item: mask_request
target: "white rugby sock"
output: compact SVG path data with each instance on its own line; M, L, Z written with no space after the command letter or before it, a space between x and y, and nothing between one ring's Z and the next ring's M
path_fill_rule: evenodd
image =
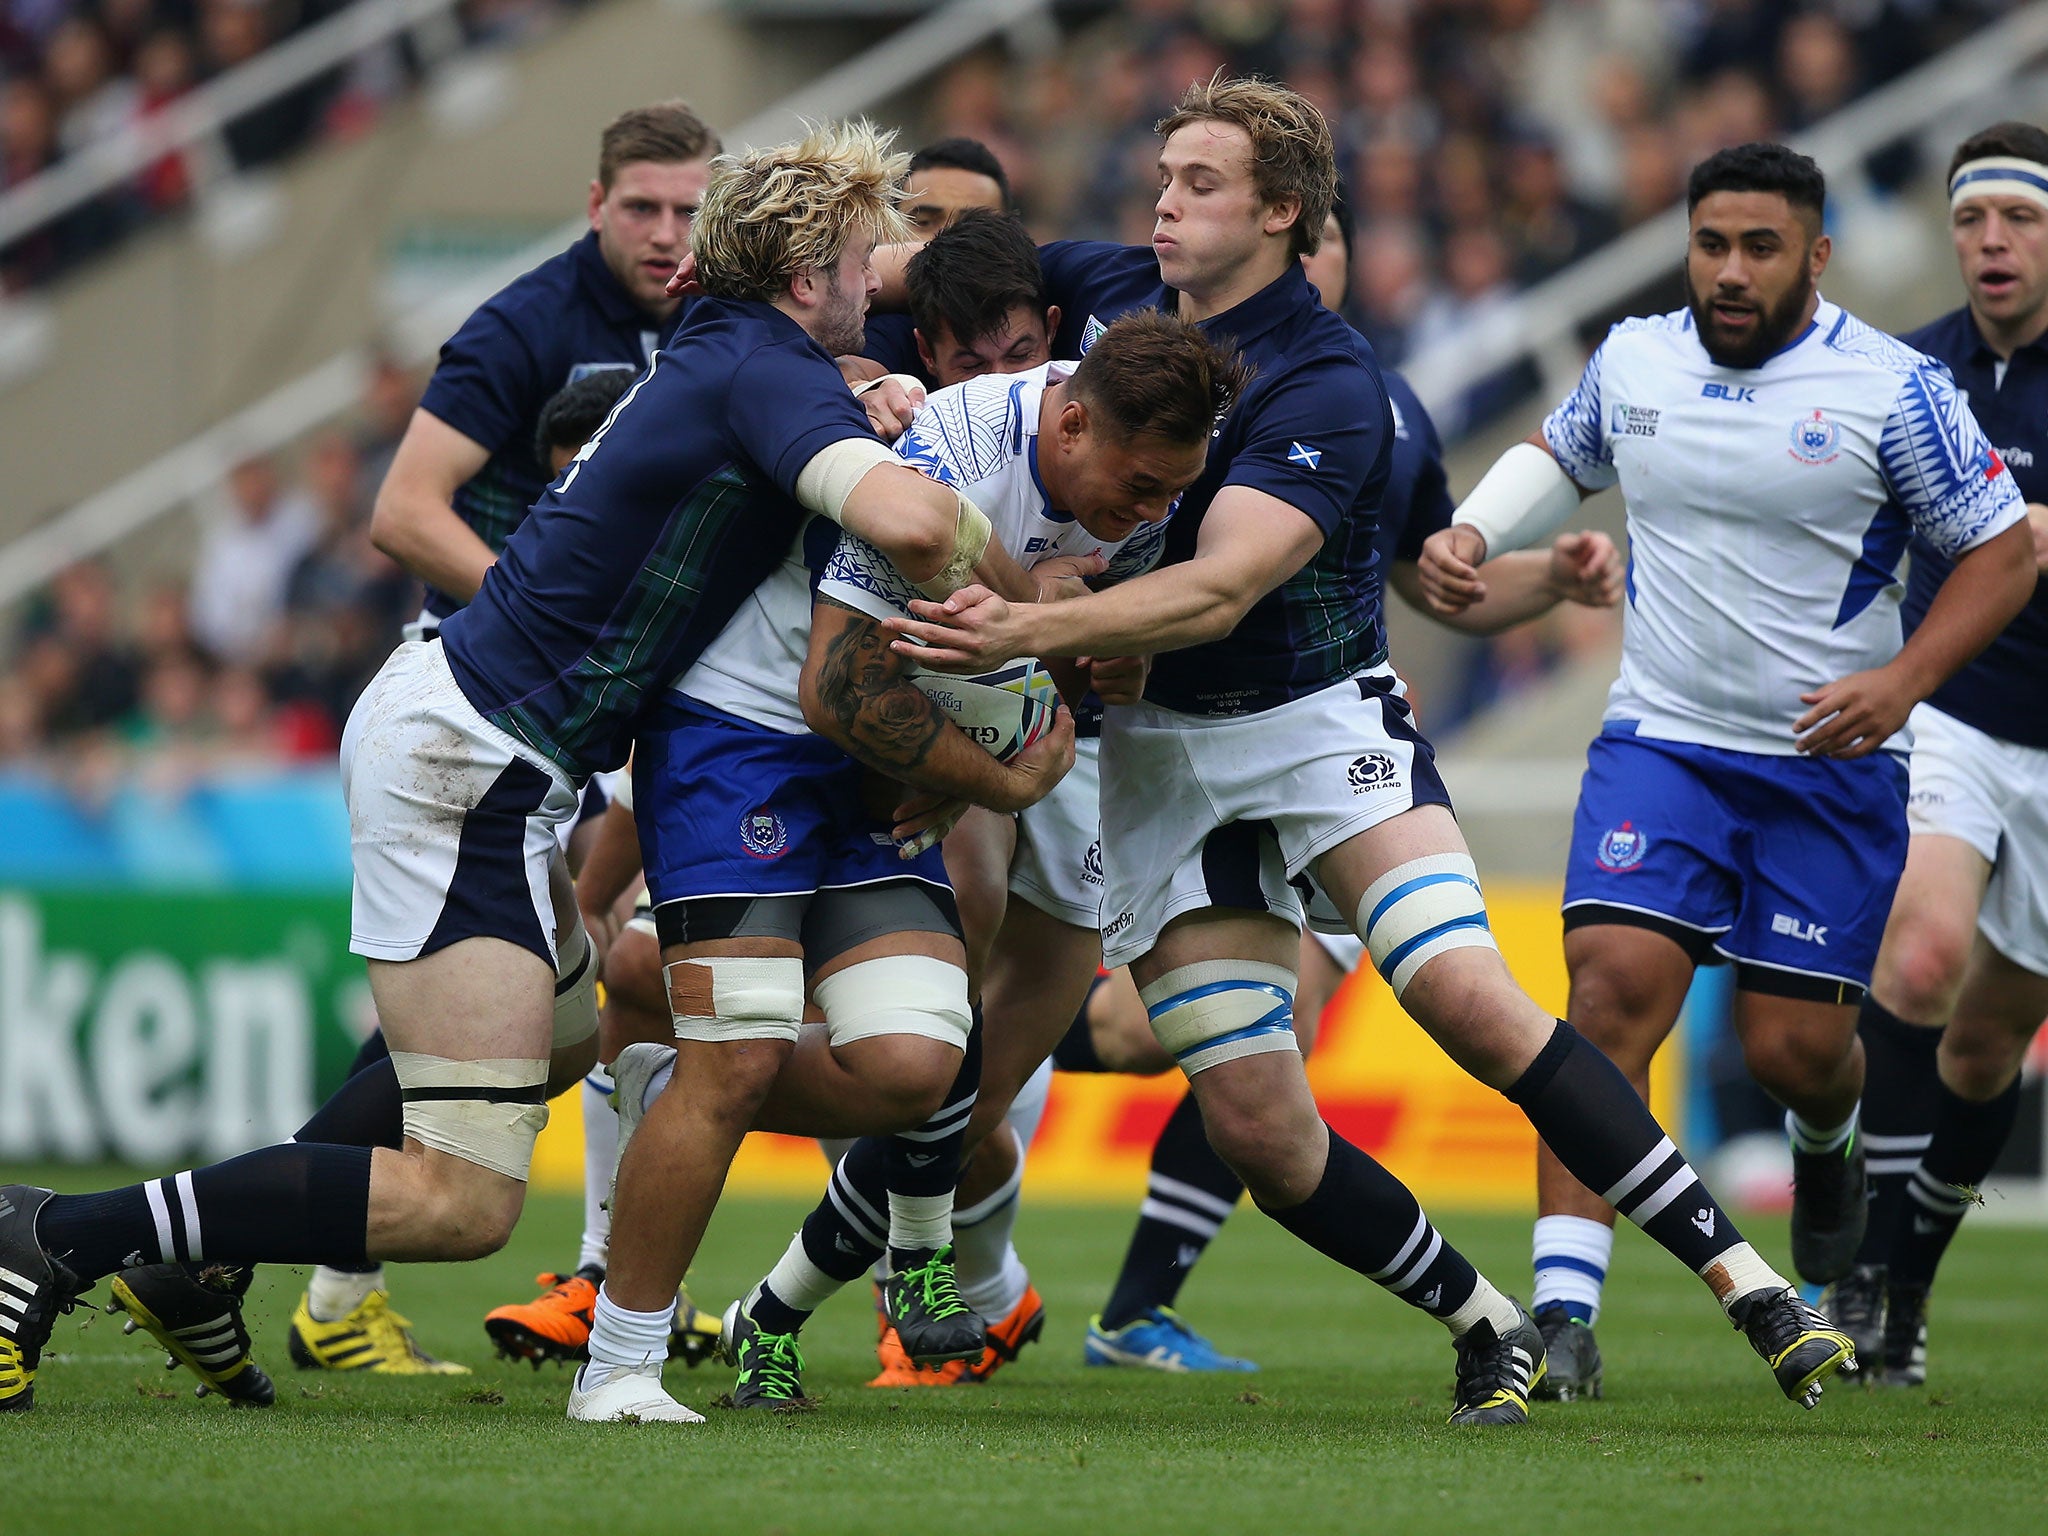
M963 1301L991 1324L1003 1320L1021 1301L1029 1285L1029 1276L1011 1240L1019 1208L1019 1193L1023 1173L1021 1161L1010 1179L988 1198L957 1211L952 1221L955 1245L956 1281Z
M599 1386L618 1374L645 1373L650 1365L657 1376L665 1361L674 1312L672 1305L652 1312L636 1312L615 1305L605 1288L599 1287L589 1342L590 1361L579 1371L578 1384L585 1391Z
M764 1290L771 1292L775 1298L793 1310L807 1314L815 1311L841 1288L842 1283L823 1272L810 1259L799 1232L795 1234L769 1274L748 1293L742 1311L749 1312Z
M585 1216L577 1267L605 1267L608 1260L608 1241L611 1224L609 1205L612 1180L618 1157L618 1119L611 1106L611 1079L602 1067L596 1067L580 1085L583 1120Z
M1787 1135L1794 1150L1811 1154L1839 1151L1846 1147L1858 1124L1858 1108L1852 1108L1849 1117L1838 1125L1830 1127L1816 1126L1794 1112L1787 1111L1785 1121Z
M1498 1337L1504 1337L1520 1325L1520 1316L1513 1302L1491 1284L1483 1274L1479 1274L1473 1294L1466 1303L1450 1314L1440 1318L1454 1338L1460 1337L1482 1319L1491 1322Z
M888 1197L890 1225L888 1246L892 1251L931 1250L946 1246L952 1239L952 1223L953 1195L949 1192L941 1195L917 1196L900 1195L892 1191Z
M1590 1325L1598 1320L1606 1275L1610 1269L1615 1229L1600 1221L1564 1215L1540 1216L1533 1226L1533 1259L1535 1281L1531 1312L1561 1305L1576 1318Z
M325 1323L339 1322L360 1306L372 1292L387 1287L383 1267L362 1273L340 1271L323 1266L314 1267L308 1283L308 1310L315 1321Z
M1735 1300L1758 1290L1784 1291L1791 1284L1763 1260L1750 1244L1742 1242L1723 1252L1700 1271L1726 1313Z

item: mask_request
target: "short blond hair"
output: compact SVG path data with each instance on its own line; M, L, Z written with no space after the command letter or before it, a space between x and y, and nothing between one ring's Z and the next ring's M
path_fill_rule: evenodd
M1253 181L1261 201L1270 206L1294 200L1300 211L1290 232L1291 254L1313 254L1319 247L1336 191L1336 160L1332 133L1321 111L1304 96L1280 84L1256 77L1230 79L1220 69L1209 81L1191 83L1171 114L1155 125L1162 141L1192 123L1211 121L1241 128L1250 140Z
M871 233L879 244L907 240L911 230L896 206L909 156L890 152L895 135L864 119L813 126L797 143L719 156L691 232L699 285L710 296L770 302L784 294L799 271L834 267L857 233Z

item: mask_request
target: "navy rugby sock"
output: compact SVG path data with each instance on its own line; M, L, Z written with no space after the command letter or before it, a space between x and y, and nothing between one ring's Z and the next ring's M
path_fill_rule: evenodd
M1188 1275L1244 1191L1244 1185L1209 1144L1195 1093L1191 1087L1163 1126L1154 1147L1147 1193L1119 1275L1100 1319L1107 1330L1121 1327L1155 1307L1171 1307Z
M1480 1284L1475 1268L1436 1231L1405 1184L1368 1155L1330 1130L1328 1162L1315 1192L1297 1206L1267 1212L1281 1225L1325 1255L1375 1281L1402 1300L1438 1318L1449 1318L1471 1301Z
M1710 1265L1745 1240L1650 1113L1647 1105L1612 1061L1560 1019L1549 1042L1504 1096L1521 1108L1539 1134L1575 1178L1608 1201L1690 1269L1704 1276Z
M365 1257L372 1149L289 1143L258 1150L211 1166L95 1194L52 1197L40 1213L36 1231L40 1244L88 1284L131 1265L175 1262L361 1265Z
M1965 1100L1937 1078L1937 1113L1930 1142L1909 1184L1910 1212L1900 1223L1890 1250L1889 1282L1894 1285L1930 1286L1941 1259L1971 1205L1981 1201L1978 1188L1988 1176L2016 1123L2020 1101L2020 1084L2017 1076L2004 1092L1988 1101Z
M977 1008L956 1076L941 1106L918 1127L882 1139L889 1219L892 1267L899 1269L917 1263L923 1254L949 1243L952 1196L959 1179L966 1132L978 1097L982 1056L982 1026ZM913 1226L906 1218L923 1218Z
M1908 1187L1932 1136L1941 1094L1936 1055L1942 1030L1901 1020L1866 993L1859 1013L1858 1032L1865 1050L1866 1066L1860 1122L1869 1176L1869 1215L1857 1263L1886 1266L1909 1209Z
M887 1234L886 1174L883 1138L861 1138L833 1169L825 1196L803 1222L792 1250L748 1300L746 1312L763 1330L772 1333L797 1333L820 1301L840 1287L857 1280L884 1254ZM779 1277L786 1268L792 1277L786 1282Z
M356 1072L323 1103L291 1139L298 1144L401 1148L403 1143L403 1101L395 1070L387 1053Z

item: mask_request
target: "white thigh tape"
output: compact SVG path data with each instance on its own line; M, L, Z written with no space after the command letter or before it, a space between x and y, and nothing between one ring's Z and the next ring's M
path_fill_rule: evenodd
M825 1014L831 1042L835 1046L883 1035L912 1035L935 1039L964 1050L972 1023L966 972L958 966L926 955L885 956L854 964L815 984L816 1000Z
M1195 963L1172 970L1140 991L1156 1038L1189 1076L1225 1061L1263 1053L1298 1050L1291 1013L1295 975L1286 968L1255 962L1227 960Z
M404 1133L424 1145L522 1182L528 1177L534 1143L550 1116L544 1098L549 1062L544 1059L495 1059L460 1061L418 1053L394 1051L390 1054L401 1092Z
M1467 854L1443 854L1413 860L1385 873L1366 890L1358 909L1357 926L1380 973L1398 1000L1413 977L1433 958L1452 949L1471 947L1498 948L1490 931L1475 864Z
M760 1039L795 1041L800 1033L805 994L803 962L795 957L714 957L668 963L664 968L672 1001L679 973L691 967L708 973L712 997L713 1017L689 1015L671 1009L674 1037L680 1040L715 1042Z
M595 951L578 917L574 932L582 941L582 958L557 979L555 986L552 1046L558 1051L585 1041L596 1034L599 1026L597 998L597 965ZM559 944L560 951L566 952L570 944Z

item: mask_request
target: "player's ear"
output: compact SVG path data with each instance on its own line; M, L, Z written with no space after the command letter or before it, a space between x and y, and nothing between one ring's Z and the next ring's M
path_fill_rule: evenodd
M1810 275L1816 281L1823 274L1830 260L1832 247L1830 237L1822 233L1810 246L1808 258Z
M917 353L925 372L936 379L938 371L933 349L920 329L914 327L912 333Z
M600 179L593 178L589 187L587 203L587 215L590 228L594 230L598 229L600 224L600 211L604 202L606 193Z
M1267 235L1275 235L1285 232L1297 221L1301 212L1300 198L1291 197L1268 205L1262 228Z
M1046 333L1049 346L1058 333L1063 313L1058 305L1049 305L1045 312Z
M1089 425L1088 410L1084 402L1071 396L1063 404L1058 422L1059 444L1064 451L1072 451L1087 433Z

